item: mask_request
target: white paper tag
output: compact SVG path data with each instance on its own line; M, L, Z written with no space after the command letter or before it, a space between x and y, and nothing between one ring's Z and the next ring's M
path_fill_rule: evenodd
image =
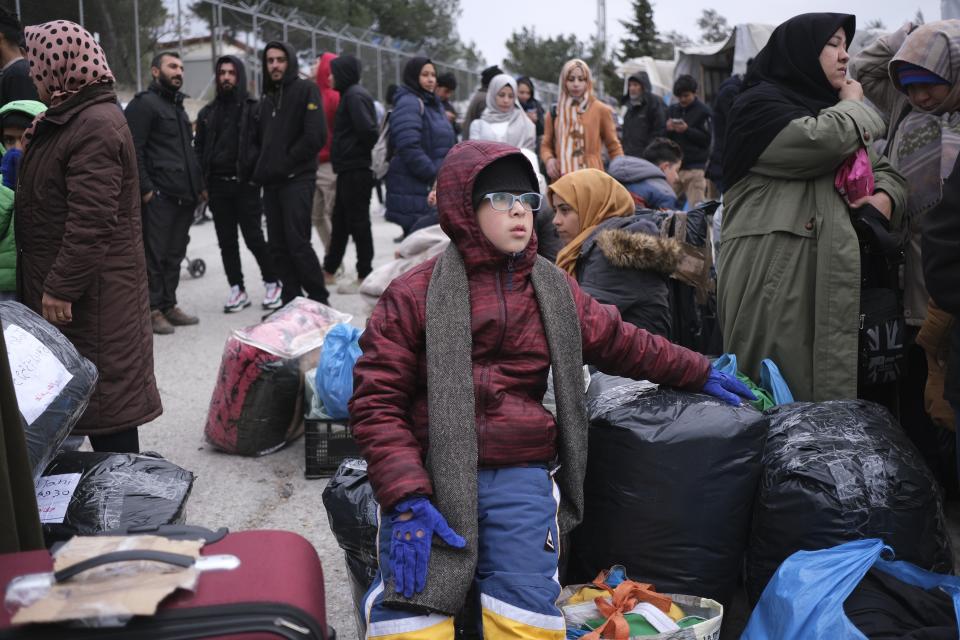
M30 333L15 325L10 325L4 330L4 334L16 396L20 411L28 425L32 424L46 409L69 382L73 376L50 350Z
M70 474L59 474L42 477L36 481L36 495L41 523L62 523L71 499L81 477L81 473L72 473Z

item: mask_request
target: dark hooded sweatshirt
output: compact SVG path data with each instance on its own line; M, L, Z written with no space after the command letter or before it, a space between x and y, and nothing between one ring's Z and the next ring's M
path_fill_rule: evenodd
M258 136L260 151L253 176L253 181L264 186L280 186L292 180L314 180L317 166L317 155L326 142L327 129L319 90L315 82L298 78L298 64L295 50L287 43L271 41L266 46L262 55L263 81L263 94L260 102ZM288 63L286 71L280 82L274 83L267 72L266 52L270 49L281 49L286 52Z
M258 155L256 136L258 101L247 93L245 68L241 60L234 56L229 55L218 58L216 66L217 76L223 63L232 63L237 71L237 85L232 91L222 92L218 84L216 98L200 110L197 120L197 129L194 146L206 181L212 176L236 177L243 182L249 181Z
M643 88L643 94L635 101L631 100L628 94L624 97L622 101L626 109L623 119L622 141L624 152L627 156L642 157L644 151L654 137L661 137L666 135L666 105L659 97L652 93L652 88L648 75L642 71L630 76L628 80L640 83Z
M340 94L340 99L336 114L331 151L331 159L333 170L337 174L352 170L369 169L371 165L371 152L379 137L379 131L372 95L359 83L361 75L361 62L353 55L343 55L331 61L331 71L334 77L334 87Z

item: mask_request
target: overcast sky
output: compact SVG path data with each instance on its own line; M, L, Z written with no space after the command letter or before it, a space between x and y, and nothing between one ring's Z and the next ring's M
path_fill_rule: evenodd
M695 22L704 8L714 8L733 25L746 22L777 24L796 14L811 11L836 11L856 14L860 26L879 17L889 29L898 26L915 15L917 9L921 9L926 20L931 21L940 18L940 0L702 0L698 3L687 0L653 0L654 17L658 30L662 32L677 30L696 40L700 34ZM504 43L513 31L523 26L533 26L541 36L574 33L584 41L596 31L596 3L589 0L461 0L462 14L459 24L459 34L464 41L475 40L489 64L500 63L507 53ZM618 44L624 32L619 20L631 18L631 0L606 0L608 43Z

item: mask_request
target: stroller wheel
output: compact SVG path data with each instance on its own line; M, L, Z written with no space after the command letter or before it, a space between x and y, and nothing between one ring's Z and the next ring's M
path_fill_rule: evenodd
M200 259L189 260L187 269L189 274L194 278L200 278L205 274L206 268L204 260Z

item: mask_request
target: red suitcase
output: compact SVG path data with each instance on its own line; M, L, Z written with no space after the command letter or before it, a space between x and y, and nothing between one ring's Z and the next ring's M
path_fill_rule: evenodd
M226 639L233 640L335 640L335 631L326 625L325 596L321 562L315 549L306 539L294 533L283 531L246 531L227 534L221 540L205 544L202 555L231 554L240 558L240 566L235 570L205 572L200 575L195 592L179 590L163 601L156 615L149 617L135 617L126 626L117 628L77 628L51 624L10 627L11 612L0 606L0 639L47 640L128 639L159 640ZM4 588L15 576L52 570L52 559L46 550L0 555L0 585Z

